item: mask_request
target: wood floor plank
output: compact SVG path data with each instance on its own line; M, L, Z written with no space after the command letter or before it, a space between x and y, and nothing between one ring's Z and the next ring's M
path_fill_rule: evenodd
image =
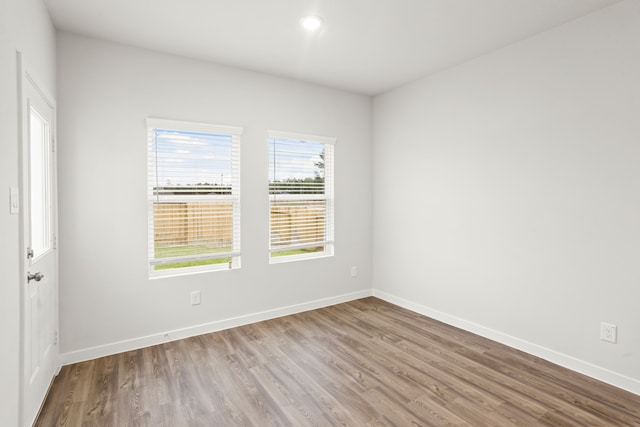
M640 426L640 397L560 367L535 357L374 298L364 299L128 352L63 367L52 386L36 425L76 427L105 426L415 426Z

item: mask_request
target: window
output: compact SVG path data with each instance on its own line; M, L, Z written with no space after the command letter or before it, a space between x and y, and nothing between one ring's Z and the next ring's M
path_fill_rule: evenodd
M40 115L36 109L31 106L29 115L30 137L29 175L30 187L30 243L34 260L47 253L51 248L52 223L51 218L51 184L50 180L51 160L51 145L50 126L46 119Z
M156 119L148 119L148 203L149 259L150 276L172 275L193 272L240 268L240 142L242 128Z
M333 255L334 224L333 173L335 139L331 138L270 131L269 136L269 186L270 208L270 259L271 263Z

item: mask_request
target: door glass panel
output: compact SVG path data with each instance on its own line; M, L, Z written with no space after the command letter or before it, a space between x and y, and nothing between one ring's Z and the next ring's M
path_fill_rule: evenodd
M51 158L50 131L48 122L32 107L30 111L30 192L30 213L31 248L33 249L35 258L47 252L51 245L51 220L50 216L51 200L49 175L50 177Z

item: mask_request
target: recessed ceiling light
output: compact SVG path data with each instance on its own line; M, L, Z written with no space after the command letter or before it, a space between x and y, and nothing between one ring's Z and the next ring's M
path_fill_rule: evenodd
M319 29L322 25L322 19L316 16L306 16L308 17L304 17L301 21L302 26L308 31L315 31Z

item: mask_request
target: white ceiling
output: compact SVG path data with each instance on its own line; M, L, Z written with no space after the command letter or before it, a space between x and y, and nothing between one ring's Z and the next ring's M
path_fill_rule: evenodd
M421 77L523 39L612 4L620 0L44 0L58 29L154 50L307 81L369 95L378 94ZM310 14L320 15L326 24L318 34L308 34L300 27L300 17Z

